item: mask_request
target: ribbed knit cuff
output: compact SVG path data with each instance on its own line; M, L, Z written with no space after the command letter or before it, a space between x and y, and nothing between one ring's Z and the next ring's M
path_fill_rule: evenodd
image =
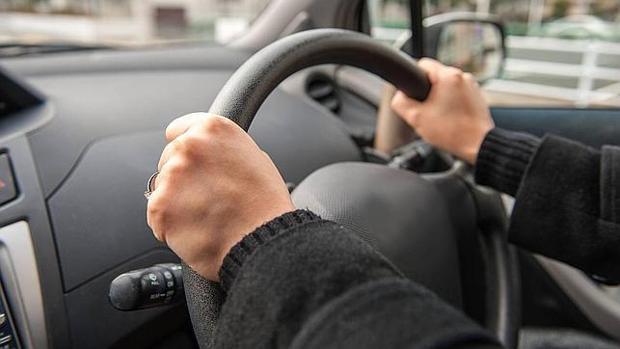
M538 138L528 134L508 131L496 128L490 131L486 136L482 144L477 158L475 172L475 179L478 184L491 187L499 191L512 196L516 194L528 165L542 141Z
M244 238L234 246L231 249L224 259L222 266L219 271L220 283L224 291L227 292L232 284L239 270L247 258L259 247L276 236L281 234L293 228L295 228L310 222L321 221L319 216L307 210L298 210L286 213L268 222L255 230Z

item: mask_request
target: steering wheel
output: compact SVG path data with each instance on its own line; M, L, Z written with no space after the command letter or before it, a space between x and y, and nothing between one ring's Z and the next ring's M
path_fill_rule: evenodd
M412 58L401 52L359 33L335 29L319 29L299 33L284 38L266 47L254 55L237 70L221 90L210 108L209 112L227 117L247 131L260 107L267 97L285 78L302 69L317 65L328 64L350 65L373 73L388 81L410 97L419 100L424 100L429 93L430 85L425 73L419 69ZM486 308L486 327L494 331L500 340L510 348L514 345L518 326L514 319L515 308L517 293L511 289L511 262L504 237L499 234L484 234L487 255L482 259L491 264L487 269L494 276L484 291L490 301ZM223 294L218 284L205 279L184 265L183 275L187 302L195 333L201 348L209 348L223 299Z

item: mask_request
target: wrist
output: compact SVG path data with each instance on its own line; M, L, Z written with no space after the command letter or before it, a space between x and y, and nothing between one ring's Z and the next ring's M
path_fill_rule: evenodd
M484 127L480 129L476 136L472 138L468 145L463 148L460 154L457 154L457 157L466 162L470 165L475 165L477 161L478 156L483 143L489 132L494 128L493 124Z
M225 258L229 253L233 247L258 228L283 216L287 216L292 212L296 211L296 209L288 197L287 200L284 200L278 203L273 203L263 212L258 208L254 213L253 218L246 220L234 229L235 233L229 235L225 241L221 245L218 252L216 267L216 276Z
M488 128L490 129L485 129L478 133L477 137L472 137L471 141L469 142L465 146L461 146L458 152L454 152L454 155L458 158L464 161L470 165L475 165L478 158L482 144L487 135L493 128Z
M468 164L473 166L476 162L480 147L479 145L477 146L473 145L463 149L462 151L457 154L456 153L457 158L464 161Z
M235 278L237 273L242 267L249 256L253 254L256 250L276 237L287 232L309 223L321 221L320 217L308 210L295 210L283 214L265 223L244 237L227 251L220 266L219 273L219 280L225 292L229 290Z

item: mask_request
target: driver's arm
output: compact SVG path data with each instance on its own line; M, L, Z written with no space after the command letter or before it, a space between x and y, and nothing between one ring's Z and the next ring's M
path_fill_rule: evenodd
M227 295L215 333L215 343L218 348L384 348L500 348L490 334L422 286L405 278L382 256L353 233L335 223L321 219L309 211L295 211L281 216L256 230L234 247L225 259L220 272L220 279Z
M166 134L169 141L161 157L155 188L148 202L148 222L157 238L163 241L197 272L210 280L220 281L227 294L214 335L214 346L218 348L264 348L281 347L314 348L336 347L341 348L499 348L492 336L472 321L424 288L404 278L386 259L355 235L337 224L322 219L310 212L295 210L284 182L270 159L243 130L229 120L213 115L193 114L176 120L168 128Z
M398 93L392 101L393 109L418 132L420 136L433 145L449 152L475 166L476 182L516 197L509 233L510 240L529 250L566 262L602 279L620 282L620 213L620 148L606 146L600 151L560 137L548 135L540 139L528 134L512 132L495 128L487 105L478 85L470 75L428 59L422 59L419 65L427 71L433 86L427 101L420 103Z

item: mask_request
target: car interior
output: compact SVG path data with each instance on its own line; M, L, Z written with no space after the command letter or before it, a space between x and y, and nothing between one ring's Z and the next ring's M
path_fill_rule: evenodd
M240 123L274 161L289 186L296 207L309 209L352 229L394 263L408 277L424 285L498 336L506 348L565 348L616 348L620 339L620 294L616 285L606 285L569 266L513 246L505 239L513 199L474 184L470 167L425 143L395 115L388 105L396 87L421 100L428 94L429 82L412 60L426 55L473 72L482 85L503 72L507 54L505 26L496 17L468 12L425 16L421 2L409 1L410 32L389 45L371 35L371 10L365 0L272 0L244 35L226 45L191 43L130 49L30 47L31 53L0 59L0 348L204 348L215 322L221 298L216 287L183 266L175 254L154 238L146 221L145 182L154 171L165 142L163 130L176 117L196 111L212 111ZM501 106L492 106L492 115L497 127L539 135L553 133L593 146L620 145L620 110L612 107ZM481 50L471 50L467 63L451 54L450 46L484 40ZM457 38L474 32L482 36ZM152 277L151 288L142 281Z

